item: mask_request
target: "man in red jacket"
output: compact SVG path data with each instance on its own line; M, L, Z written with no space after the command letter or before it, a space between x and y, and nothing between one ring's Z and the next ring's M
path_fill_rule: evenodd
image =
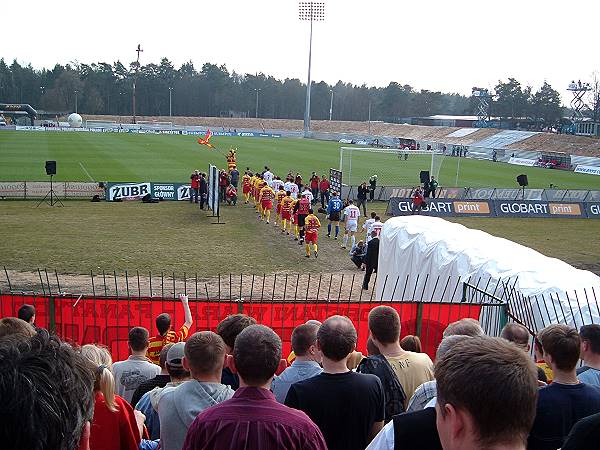
M320 196L322 207L324 210L326 208L329 202L330 195L329 191L330 187L330 184L325 175L324 173L321 178L321 181L319 187L320 192Z
M190 202L198 203L199 183L200 178L199 171L195 170L190 177L191 181L190 198Z
M312 204L316 203L318 198L320 182L320 179L316 172L313 172L310 181L310 186L311 192L313 195L313 199Z
M426 204L422 188L421 187L417 187L414 192L413 197L413 202L412 213L414 214L420 212Z

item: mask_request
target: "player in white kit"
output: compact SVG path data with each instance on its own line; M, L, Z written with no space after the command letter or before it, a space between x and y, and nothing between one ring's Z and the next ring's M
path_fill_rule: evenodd
M360 209L353 204L353 200L348 200L348 206L344 209L343 214L345 226L345 230L344 235L342 248L346 248L349 236L351 236L351 242L352 248L355 244L355 234L358 229L358 220L360 216Z
M362 226L362 229L366 231L366 241L368 242L372 224L375 222L376 213L375 212L371 212L371 217L364 222Z
M383 227L383 223L380 221L380 217L376 216L374 221L371 225L369 234L367 238L367 242L369 242L372 238L373 240L373 232L375 232L377 237L379 237L381 233Z
M267 185L271 186L273 179L273 174L267 166L265 166L265 170L263 173L263 178Z
M295 199L298 199L299 195L299 190L298 185L292 182L290 182L288 187L291 194L291 197ZM284 188L285 190L285 186L284 184Z

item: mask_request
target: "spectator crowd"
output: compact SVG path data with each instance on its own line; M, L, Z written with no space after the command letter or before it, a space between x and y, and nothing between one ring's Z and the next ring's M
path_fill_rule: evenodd
M0 318L0 441L5 449L115 450L272 449L425 449L463 450L488 449L574 450L593 449L600 445L600 325L585 325L578 330L562 324L552 324L539 332L532 343L529 330L517 323L506 324L499 337L487 336L477 320L466 318L447 325L433 361L422 349L419 337L410 335L401 339L401 320L395 308L382 305L372 308L368 316L369 333L366 356L357 351L357 331L351 319L336 314L321 322L312 319L292 330L290 355L282 354L282 340L272 329L243 314L230 315L220 322L215 331L189 332L194 323L186 296L180 296L185 314L184 323L177 327L166 312L156 317L156 336L136 325L128 333L129 358L114 363L108 348L93 343L76 347L35 326L35 308L23 304L16 317Z

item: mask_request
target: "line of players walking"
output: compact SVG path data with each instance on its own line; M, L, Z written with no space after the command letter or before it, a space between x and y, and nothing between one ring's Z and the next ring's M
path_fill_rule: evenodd
M252 203L258 212L258 219L270 224L274 209L274 226L279 226L282 232L296 240L300 245L304 244L307 258L311 257L311 252L318 258L318 232L321 227L321 223L312 207L316 202L312 189L297 182L298 178L289 173L284 182L266 167L262 173L253 173L247 170L242 179L242 189L245 204ZM367 246L364 241L356 242L356 235L361 212L351 199L345 202L340 198L339 192L332 192L325 211L328 220L327 231L327 238L338 239L340 231L340 222L344 223L344 230L342 248L346 249L350 242L351 246L350 255L356 266L365 270L365 266L361 261L365 259ZM373 212L370 219L366 220L362 227L367 233L367 243L374 237L378 237L383 226L378 216ZM360 255L364 247L365 254ZM368 263L366 269L369 270Z

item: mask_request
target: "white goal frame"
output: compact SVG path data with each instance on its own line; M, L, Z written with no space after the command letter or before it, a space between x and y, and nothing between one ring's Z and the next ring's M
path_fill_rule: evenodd
M173 122L151 121L140 121L138 120L135 124L148 129L173 129Z
M88 128L115 128L119 125L116 121L112 120L86 120L85 123L85 127Z
M342 173L342 180L347 179L351 179L352 167L352 153L356 152L360 152L376 154L392 154L400 156L409 155L429 155L431 159L429 170L431 174L437 177L437 173L434 169L434 164L435 156L444 157L447 155L441 150L416 150L392 148L355 147L342 146L340 149L340 158L339 169ZM349 166L349 171L344 172L344 158L350 158Z

